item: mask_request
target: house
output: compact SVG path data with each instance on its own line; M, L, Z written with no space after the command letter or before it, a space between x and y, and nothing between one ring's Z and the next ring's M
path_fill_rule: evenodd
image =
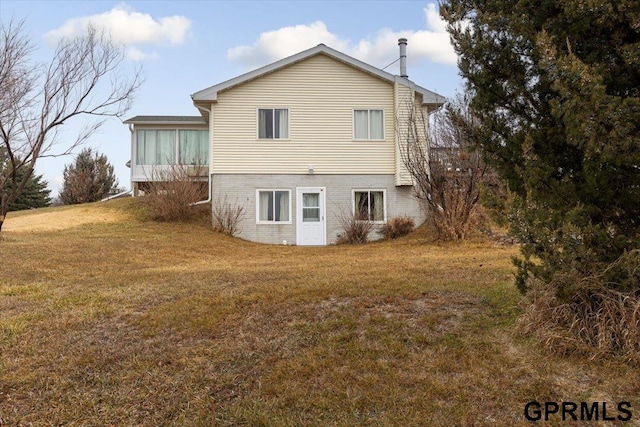
M212 204L223 199L244 207L246 214L239 237L252 241L276 244L323 245L334 243L341 230L339 216L349 214L382 224L394 216L412 216L418 225L426 219L413 193L412 180L401 159L402 117L409 102L428 115L446 102L443 97L412 82L406 75L406 39L399 39L401 76L396 76L369 65L322 44L271 64L194 93L191 97L201 116L185 117L137 116L125 121L132 131L131 174L133 192L138 195L156 170L177 163L194 167L207 166L205 179L209 179Z

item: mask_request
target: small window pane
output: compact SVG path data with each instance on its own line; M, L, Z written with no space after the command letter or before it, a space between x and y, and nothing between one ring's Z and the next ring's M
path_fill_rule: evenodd
M371 191L370 194L370 216L371 220L376 221L384 221L384 207L383 192L379 191Z
M176 152L175 147L175 130L158 130L157 133L156 156L156 165L170 165L175 164L175 156Z
M156 130L137 130L136 147L136 165L151 165L155 164L156 140Z
M288 130L289 126L288 119L288 109L275 109L274 112L274 126L275 130L274 134L274 138L284 139L288 139Z
M384 139L383 128L383 114L382 110L370 110L370 114L369 118L370 122L370 139Z
M273 192L269 191L260 191L259 194L259 221L273 221L273 209L272 211L273 204L272 200L273 196Z
M368 134L368 110L354 110L354 139L368 139L369 135Z
M316 208L314 207L312 208L303 208L303 222L319 222L320 220L320 208Z
M355 194L356 210L355 215L357 219L365 220L369 218L369 196L368 192L356 192Z
M275 213L276 211L275 221L289 221L289 191L275 191Z
M259 139L273 139L273 109L259 109Z
M303 207L319 207L319 194L315 193L303 193Z

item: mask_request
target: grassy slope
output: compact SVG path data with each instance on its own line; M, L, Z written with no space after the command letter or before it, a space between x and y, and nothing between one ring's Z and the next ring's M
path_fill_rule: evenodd
M634 413L631 426L640 418L640 381L637 368L621 364L551 356L513 334L518 296L511 282L510 257L516 249L479 241L457 245L434 244L418 233L398 241L356 246L312 248L259 245L217 235L202 225L156 224L137 220L127 200L78 207L9 214L0 242L3 258L0 268L0 424L45 426L164 425L367 426L531 425L522 416L527 401L631 400Z

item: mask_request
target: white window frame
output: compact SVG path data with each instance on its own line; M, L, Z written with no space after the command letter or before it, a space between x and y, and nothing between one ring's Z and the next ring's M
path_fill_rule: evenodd
M387 211L387 194L386 189L380 188L355 188L357 189L352 189L352 193L351 197L352 203L352 214L356 217L356 207L355 192L367 192L369 193L374 192L383 192L383 219L379 221L371 220L375 224L382 224L386 223L388 214ZM370 193L369 195L369 201L371 198ZM371 208L369 205L369 212Z
M353 140L358 141L384 141L386 133L385 124L385 120L386 116L384 108L353 108L352 113L352 134ZM382 138L370 138L371 128L371 111L382 111ZM367 111L367 138L356 138L356 111Z
M288 107L257 107L256 110L256 139L262 141L270 141L274 140L285 141L290 140L291 122L291 109ZM287 110L287 138L276 138L275 136L271 138L260 138L260 110L273 110L273 120L275 121L275 110ZM274 135L275 133L275 122L273 123Z
M292 224L292 193L291 189L281 188L261 188L256 190L256 224L260 224L263 225L268 224L273 225L288 224ZM260 192L287 192L289 197L288 215L289 221L260 221ZM275 193L274 195L274 204L275 202Z

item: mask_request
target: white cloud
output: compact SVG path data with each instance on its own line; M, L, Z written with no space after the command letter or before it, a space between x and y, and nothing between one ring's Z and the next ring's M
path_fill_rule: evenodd
M126 48L126 57L131 60L136 61L140 61L146 59L154 59L158 58L158 54L154 52L148 53L143 52L135 47L131 46Z
M429 4L423 10L425 17L425 29L417 30L394 31L390 29L380 29L371 39L362 39L355 44L330 32L322 21L318 21L311 24L286 27L273 31L262 33L253 45L236 47L228 50L227 57L232 62L238 63L248 68L254 68L286 57L322 43L377 67L384 67L398 58L397 40L402 37L408 38L408 61L409 65L425 60L447 64L456 65L457 56L450 42L445 23L440 16L436 4Z
M128 57L137 60L158 56L154 53L144 53L136 46L145 45L177 45L183 43L188 35L191 24L190 20L183 16L171 16L154 19L151 15L135 11L125 3L121 3L108 12L87 16L72 18L65 21L61 27L50 31L44 35L45 39L51 43L56 43L63 38L79 36L85 33L91 23L96 29L106 31L115 42L121 43L128 47Z
M324 23L319 20L309 25L301 25L285 27L275 31L262 33L254 45L250 46L241 46L229 49L227 57L230 61L240 63L248 67L253 67L261 65L277 60L322 43L340 50L347 47L347 42L340 40L338 36L330 33Z

